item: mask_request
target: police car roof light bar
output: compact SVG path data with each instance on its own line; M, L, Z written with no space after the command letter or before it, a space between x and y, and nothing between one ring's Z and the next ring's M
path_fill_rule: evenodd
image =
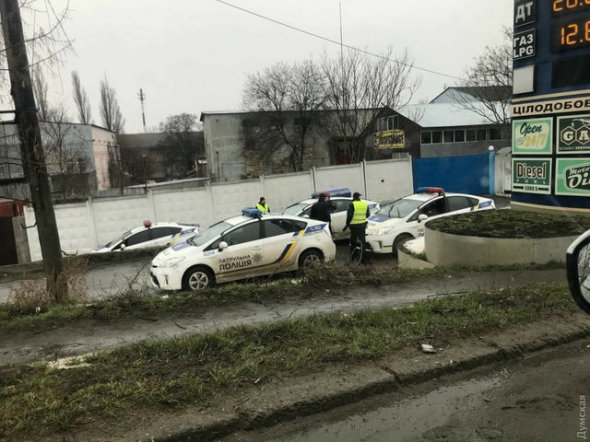
M339 188L331 188L318 192L314 191L311 195L312 198L317 198L320 194L325 192L329 193L331 197L351 197L352 193L350 189L345 187L341 187Z
M243 214L242 215L253 218L261 218L263 214L263 212L258 209L254 208L243 208L241 212Z
M445 190L443 188L439 187L421 187L416 190L416 193L433 193L444 194L445 192Z

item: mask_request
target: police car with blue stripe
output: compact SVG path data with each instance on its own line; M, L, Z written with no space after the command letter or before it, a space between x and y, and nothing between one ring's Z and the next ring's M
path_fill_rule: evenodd
M425 231L424 225L426 220L469 212L495 209L494 200L470 194L454 193L446 193L441 187L425 187L417 189L416 193L402 198L387 204L383 204L378 212L369 218L366 239L368 250L379 254L390 253L397 254L398 247L404 242L411 239L423 236Z
M215 224L186 241L169 248L157 255L152 262L150 279L153 286L166 290L200 290L219 283L295 270L309 266L319 262L328 262L334 260L336 251L327 223L293 216L265 214L256 209L244 209L241 216L230 218Z
M282 213L286 215L299 216L309 218L313 204L317 202L320 193L328 194L334 206L334 210L331 214L331 223L333 239L338 240L348 239L350 235L349 231L344 232L343 230L346 224L347 211L352 201L352 191L348 188L343 187L341 188L332 188L322 192L314 192L311 199L305 200L294 204L286 208ZM379 203L374 201L367 201L369 210L372 215L376 213L380 207Z

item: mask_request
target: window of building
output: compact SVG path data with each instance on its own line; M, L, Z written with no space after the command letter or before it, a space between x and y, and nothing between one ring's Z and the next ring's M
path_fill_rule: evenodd
M471 142L476 141L477 134L476 130L470 129L472 130L466 130L466 140L467 142Z
M490 136L489 139L492 140L498 140L502 139L502 133L501 129L497 128L491 128L489 131Z
M463 130L455 130L454 133L455 142L464 142L465 140L465 131Z
M394 130L399 129L398 121L398 117L394 115L387 117L387 130Z
M478 129L477 132L477 141L485 141L487 138L487 133L486 129Z
M441 143L442 141L442 132L440 131L433 131L432 134L432 143Z
M444 143L453 143L454 141L454 131L450 130L446 130L445 132L444 130Z
M428 144L432 143L432 133L430 132L421 132L421 144Z

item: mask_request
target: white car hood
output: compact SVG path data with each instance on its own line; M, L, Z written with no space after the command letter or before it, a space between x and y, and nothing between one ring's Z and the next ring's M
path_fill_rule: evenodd
M152 264L157 266L173 258L177 258L181 257L184 258L189 256L194 257L203 255L204 246L198 247L189 244L186 241L175 245L164 250L157 255L152 262Z
M396 218L392 218L385 221L379 223L373 224L368 226L367 231L367 235L375 234L379 231L383 229L390 229L394 228L399 227L405 223L405 219Z

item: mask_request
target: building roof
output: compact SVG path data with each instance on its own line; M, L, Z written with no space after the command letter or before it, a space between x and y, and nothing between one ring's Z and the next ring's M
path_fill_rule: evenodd
M472 126L490 125L494 124L489 120L470 109L467 109L458 104L452 103L431 103L427 104L409 105L397 110L397 112L425 128Z
M510 99L512 95L512 88L508 86L480 86L476 87L448 87L441 93L433 99L430 103L438 103L443 97L450 96L460 97L463 100L467 99L468 100L473 99L473 101L481 100L490 101L506 101Z

